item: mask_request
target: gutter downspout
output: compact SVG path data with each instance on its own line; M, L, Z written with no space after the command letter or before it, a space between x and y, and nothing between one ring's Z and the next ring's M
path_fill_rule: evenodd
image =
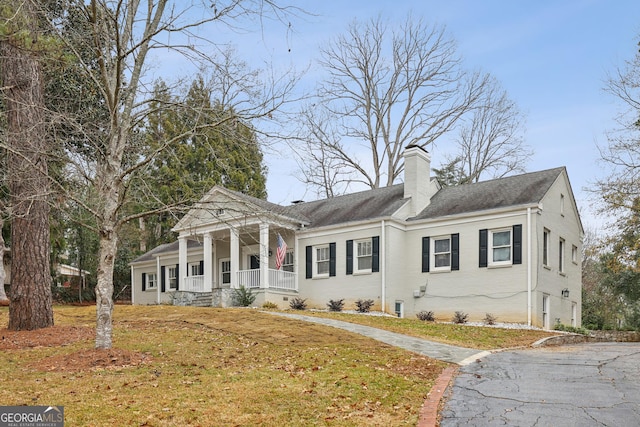
M531 238L532 234L531 225L531 209L529 206L527 209L527 317L527 325L531 327L532 321L532 242Z
M381 234L380 251L382 256L380 258L382 274L381 281L381 310L384 314L385 310L386 292L386 249L385 251L386 245L385 220L382 220L381 225Z

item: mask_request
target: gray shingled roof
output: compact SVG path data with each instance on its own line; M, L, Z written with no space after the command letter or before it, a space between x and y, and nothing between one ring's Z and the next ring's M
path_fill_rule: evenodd
M561 167L552 169L476 183L444 188L432 197L430 205L419 214L410 220L427 219L459 214L521 205L532 204L540 202L553 183L566 168Z
M317 201L296 204L286 207L284 213L291 216L303 216L309 219L308 228L319 227L349 222L387 217L391 215L401 207L406 201L404 197L404 188L403 184L364 191Z
M560 167L552 169L476 183L443 188L432 197L430 205L417 215L409 220L419 220L521 205L534 204L540 202L548 190L565 168ZM306 224L306 228L313 228L387 217L396 212L408 199L404 199L404 184L389 186L326 199L287 206L283 206L227 189L227 191L270 212L285 216ZM132 261L134 263L152 260L158 254L178 251L178 241L172 243L161 245ZM203 246L200 242L188 240L189 249Z

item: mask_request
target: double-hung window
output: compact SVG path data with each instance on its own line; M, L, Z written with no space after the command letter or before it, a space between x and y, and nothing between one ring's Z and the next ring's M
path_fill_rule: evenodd
M449 236L443 238L433 238L433 246L434 268L435 271L440 270L449 270L451 266L451 241Z
M364 239L350 240L346 240L346 275L357 274L368 274L380 271L380 242L379 235Z
M522 224L517 224L510 228L492 229L494 230L481 229L479 237L479 267L504 266L522 264L522 248L523 244L522 237Z
M512 250L511 229L504 230L494 230L490 231L490 260L489 265L498 265L511 264L512 257L511 256Z
M179 270L175 267L168 267L167 270L167 281L168 289L177 289L177 270Z
M314 277L328 277L330 268L330 250L329 245L323 245L314 247Z
M433 272L456 271L460 269L460 253L459 249L460 241L460 235L457 233L449 235L432 237L422 237L422 272Z
M357 259L355 272L371 272L372 266L372 239L365 239L367 240L356 241L356 259Z
M336 276L336 242L331 243L311 246L305 246L305 278L309 279L316 278L326 278Z
M223 285L230 284L231 282L231 263L230 259L222 259L220 262L220 267L221 282Z
M146 288L149 289L153 289L157 288L157 274L155 273L148 273L146 276L147 283L146 284Z

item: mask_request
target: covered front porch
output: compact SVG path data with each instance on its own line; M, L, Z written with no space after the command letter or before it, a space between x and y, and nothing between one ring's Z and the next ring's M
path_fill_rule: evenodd
M188 235L180 235L179 240L179 278L178 289L185 292L202 293L209 293L216 289L236 289L242 286L251 289L269 289L294 292L298 290L297 277L294 260L295 232L279 227L271 227L267 222L239 227L228 227L221 229L194 231ZM187 243L190 239L202 242L202 254L195 254L187 251ZM281 239L281 250L279 251L279 235Z

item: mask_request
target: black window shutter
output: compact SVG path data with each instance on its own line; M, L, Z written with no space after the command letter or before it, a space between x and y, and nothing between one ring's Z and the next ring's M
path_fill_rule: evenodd
M202 259L199 264L199 275L203 275L204 273L204 262Z
M346 274L349 275L353 273L353 240L347 240L346 243Z
M312 246L306 246L305 251L305 277L308 279L312 278L313 267L312 262Z
M522 264L522 225L518 224L513 226L513 264Z
M479 268L487 267L488 263L487 264L488 256L488 229L482 229L479 233Z
M459 270L459 234L457 233L451 235L451 270L455 271Z
M179 285L180 279L179 281L180 275L179 268L179 264L176 264L176 290L179 290Z
M430 270L430 264L429 266L430 260L430 238L428 237L423 237L422 240L422 272L429 272Z
M336 243L334 242L329 244L330 255L329 274L331 276L336 276Z
M146 282L147 278L146 273L142 273L142 291L145 291L146 289Z
M165 292L166 288L165 289L166 277L166 268L167 267L163 266L161 268L161 291L164 292Z
M372 237L372 272L379 272L379 252L380 248L379 247L379 236L376 236Z

